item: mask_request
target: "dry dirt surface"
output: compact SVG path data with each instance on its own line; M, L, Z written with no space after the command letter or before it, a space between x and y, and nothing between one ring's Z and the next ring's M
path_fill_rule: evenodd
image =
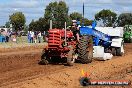
M89 64L85 64L75 63L75 65L71 67L65 66L61 64L55 65L46 65L48 66L43 65L39 65L38 63L40 59L42 48L37 48L27 47L30 49L25 48L14 51L10 50L13 52L11 53L9 53L9 51L6 52L6 50L2 52L0 49L0 57L0 87L3 88L82 88L82 87L79 82L79 80L82 76L81 71L82 69L90 75L91 80L97 79L98 80L110 80L108 79L115 80L128 80L132 81L132 44L125 44L125 52L124 56L120 57L114 57L110 60L106 61L98 61L94 60L93 62ZM87 88L132 88L132 85L128 86L90 86Z

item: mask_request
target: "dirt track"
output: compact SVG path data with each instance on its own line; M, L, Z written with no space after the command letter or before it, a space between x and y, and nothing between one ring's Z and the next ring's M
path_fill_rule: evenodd
M45 74L45 75L50 73L56 69L60 69L64 67L65 66L54 66L54 68L52 68L52 66L48 65L50 66L42 66L38 65L38 63L40 59L42 48L37 48L31 47L27 49L27 47L22 48L24 49L21 48L9 49L0 50L1 51L0 58L0 87L14 83L15 83L27 80L27 79L31 79L39 75L40 74Z
M31 47L27 49L27 48L16 49L16 51L10 50L13 53L9 53L9 50L3 50L5 51L0 50L1 54L0 55L0 87L5 87L9 88L10 87L15 88L13 87L20 88L54 88L52 87L59 88L79 88L81 87L78 80L82 76L81 73L81 69L83 69L89 73L91 79L128 79L132 81L132 44L126 44L125 47L126 54L122 57L115 57L111 60L107 61L94 61L91 63L86 65L77 63L72 67L68 67L63 65L50 65L46 66L38 65L40 58L42 47L40 48L35 48ZM126 88L132 88L132 86L126 86ZM112 88L107 86L102 88ZM99 87L97 88L101 88L103 87ZM120 88L122 87L118 87L116 88ZM96 88L98 87L93 87Z

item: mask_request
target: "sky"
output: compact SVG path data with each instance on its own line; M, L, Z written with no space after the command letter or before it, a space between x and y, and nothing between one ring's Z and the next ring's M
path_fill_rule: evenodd
M0 1L0 26L4 25L8 20L9 22L9 15L13 14L15 12L23 12L26 18L26 24L29 24L33 18L35 20L39 19L39 18L44 16L44 12L45 8L50 2L59 1L61 0L1 0ZM82 8L83 4L84 1L85 7L85 17L91 20L92 20L94 19L94 15L98 12L103 9L109 9L117 13L118 15L122 13L132 12L132 0L62 0L66 2L69 8L69 14L76 11L77 12L83 13L81 12L83 12Z

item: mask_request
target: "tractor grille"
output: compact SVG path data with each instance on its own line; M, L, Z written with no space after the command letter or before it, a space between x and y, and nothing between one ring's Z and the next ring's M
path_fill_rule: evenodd
M51 30L49 33L48 44L48 48L58 48L61 44L61 34L59 30L55 29L56 30L52 29Z

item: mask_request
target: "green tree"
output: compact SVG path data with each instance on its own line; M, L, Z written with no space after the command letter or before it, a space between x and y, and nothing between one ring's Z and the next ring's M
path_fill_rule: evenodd
M39 18L38 22L37 20L38 27L37 25L37 30L42 31L47 31L48 29L45 24L47 23L45 19L46 18L41 18L43 17Z
M29 25L29 31L37 30L36 29L36 23L33 19Z
M102 10L96 14L95 15L95 19L100 22L103 22L103 24L106 28L107 27L115 26L115 25L117 18L117 14L116 13L111 11L112 10L103 10L105 9Z
M120 14L118 18L118 23L117 21L118 25L119 26L132 25L132 13L124 13Z
M48 29L45 24L47 23L45 19L46 18L41 18L43 17L39 18L39 20L35 21L33 19L29 25L29 30L32 31L30 30L37 31L43 31L41 32L45 31L49 30Z
M23 31L27 33L29 29L29 26L28 25L24 25L24 30Z
M93 20L89 20L86 18L84 18L84 25L87 26L92 25Z
M25 26L26 19L23 13L21 12L15 12L17 13L13 13L13 14L9 16L9 20L11 24L12 24L14 29L16 30L14 31L23 30L24 28L24 24Z
M5 25L6 28L10 28L10 22L6 22Z
M46 26L47 27L49 28L49 23L51 19L53 22L53 28L64 28L64 23L67 22L68 23L70 19L69 19L68 15L68 11L69 9L66 4L65 2L61 1L57 2L52 2L48 4L50 5L46 6L44 17L47 23Z
M77 12L74 12L70 14L70 18L73 20L81 20L82 18L82 14L81 14Z
M74 12L70 14L70 18L73 20L77 20L81 22L79 23L82 24L82 18L83 20L82 14L81 14L77 12ZM84 25L87 26L91 25L93 21L94 20L89 20L86 18L84 18Z
M84 18L84 22L84 26L88 26L92 24L93 20L89 20L86 18ZM82 21L83 19L81 19L80 22L81 26L82 25Z

